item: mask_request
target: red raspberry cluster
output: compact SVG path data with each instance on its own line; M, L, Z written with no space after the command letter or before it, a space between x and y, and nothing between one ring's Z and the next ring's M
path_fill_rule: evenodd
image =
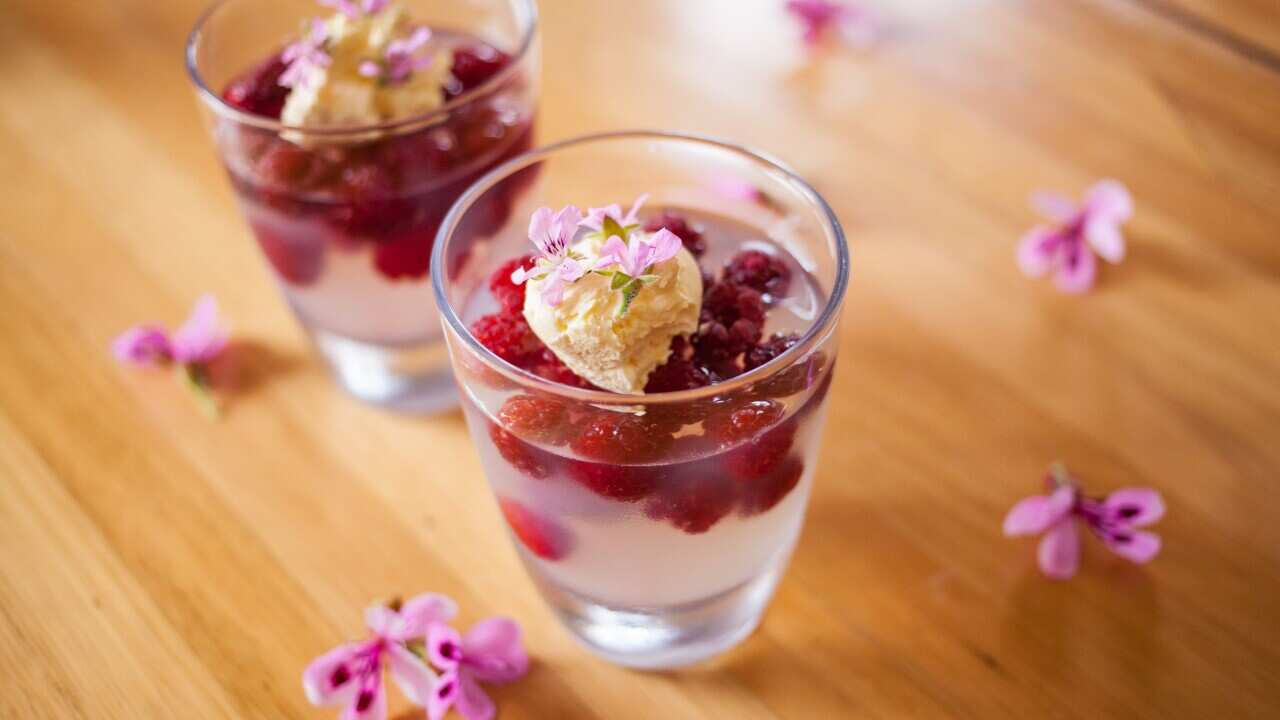
M302 147L258 128L241 127L236 151L244 155L232 163L233 184L246 203L263 209L252 226L266 256L282 278L292 285L307 285L319 279L330 244L348 250L372 244L375 269L388 279L420 279L427 274L436 231L453 201L485 171L531 147L531 131L527 122L512 122L509 111L486 102L476 102L456 107L442 124L361 144ZM248 113L279 120L289 89L278 84L285 65L277 55L227 84L222 96L227 103ZM486 83L511 63L510 55L478 42L454 51L451 82L441 92L449 100ZM484 198L490 206L477 209L476 214L491 231L506 222L521 183L508 183ZM263 221L272 214L285 216L283 220Z

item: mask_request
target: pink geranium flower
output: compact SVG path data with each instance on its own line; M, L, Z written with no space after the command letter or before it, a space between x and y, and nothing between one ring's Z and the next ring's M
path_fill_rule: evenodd
M456 630L442 623L433 623L428 630L427 651L432 663L443 671L437 687L426 703L429 720L441 720L452 706L467 720L492 720L496 707L479 682L502 684L514 681L527 674L529 659L522 645L520 626L507 618L493 618L477 623L463 638Z
M1003 529L1006 536L1042 535L1037 554L1039 566L1044 574L1054 579L1067 579L1074 576L1078 568L1080 547L1076 519L1080 520L1115 553L1135 563L1145 563L1154 558L1162 546L1159 535L1138 529L1158 521L1164 514L1165 506L1159 492L1148 488L1126 488L1115 491L1102 500L1083 496L1077 483L1062 466L1054 465L1046 479L1050 494L1025 498L1013 507L1004 520Z
M212 359L225 348L228 338L219 325L217 303L212 295L206 294L199 298L189 318L171 335L155 325L145 324L128 329L114 340L112 346L113 353L119 361L134 364L152 364L174 362L186 364L205 363Z
M366 641L342 645L317 658L303 671L303 685L309 701L316 706L343 706L342 720L384 720L388 715L382 670L387 669L410 701L420 706L428 706L438 692L438 678L421 656L425 649L424 641L431 624L451 619L457 612L456 604L448 597L436 594L424 594L411 599L398 608L376 606L366 609L365 620L372 637Z
M530 269L519 268L511 274L512 283L519 285L531 279L542 281L540 293L544 302L551 306L558 306L562 301L565 286L580 279L590 268L570 248L582 218L580 210L572 205L568 205L555 213L549 208L543 206L532 214L528 233L529 238L541 255Z
M648 195L644 194L639 197L624 216L620 205L616 203L602 208L591 208L580 224L595 232L602 232L609 236L618 232L609 233L606 230L606 219L611 221L624 231L628 230L638 225L638 214L640 209L648 199Z
M683 246L681 239L663 227L647 238L640 233L632 233L627 241L616 235L611 237L601 248L602 268L616 264L620 272L633 279L641 279L647 276L653 266L675 256Z
M390 84L400 83L409 78L413 73L431 66L434 58L429 55L417 55L418 51L427 45L433 34L428 27L420 27L407 38L390 42L386 49L383 62L363 61L357 70L362 76L379 79L383 82Z
M1053 271L1055 283L1063 292L1074 293L1084 292L1093 286L1096 275L1096 254L1113 263L1119 263L1125 256L1125 243L1120 227L1133 215L1133 200L1124 185L1114 180L1105 180L1095 184L1087 193L1083 206L1078 207L1069 199L1051 192L1041 191L1032 196L1032 205L1056 224L1036 226L1024 236L1019 246L1017 255L1020 268L1028 276L1039 277Z
M873 15L866 9L831 0L789 0L784 7L803 25L803 40L807 46L814 47L830 32L835 32L843 40L852 45L864 47L874 42L879 33L879 26Z
M285 71L281 74L278 80L279 85L292 88L300 87L316 81L320 72L331 65L332 59L325 49L327 38L326 24L321 20L312 18L309 30L302 38L286 47L281 56L281 60L287 64Z

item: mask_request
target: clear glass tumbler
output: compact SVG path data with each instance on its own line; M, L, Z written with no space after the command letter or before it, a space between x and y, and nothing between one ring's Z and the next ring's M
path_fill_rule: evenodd
M848 255L841 227L825 201L791 170L755 152L717 140L663 132L621 132L574 139L523 155L490 172L463 194L444 221L433 259L433 283L468 423L488 480L526 567L544 597L574 636L591 651L624 666L665 669L698 661L734 646L757 626L800 533L815 465L838 339L837 326L848 275ZM526 229L530 212L538 206L627 204L642 193L650 194L649 208L665 207L730 228L747 229L796 263L784 323L800 337L775 359L729 380L694 390L627 396L560 385L506 363L478 342L468 327L495 306L486 281L498 264L529 251ZM616 421L645 431L624 441L608 463L584 457L570 449L585 426ZM515 187L529 188L501 231L492 233L487 207ZM736 426L727 443L723 431L747 405L768 422ZM758 187L759 196L730 197L722 190L728 177L733 187ZM736 248L707 248L702 267L719 262Z
M468 57L455 54L448 102L431 112L376 125L332 127L288 127L271 118L242 111L225 98L235 82L267 97L284 92L273 80L284 67L278 58L283 46L298 35L305 19L334 13L312 0L221 0L204 13L189 38L186 55L188 70L239 203L286 299L342 387L364 401L406 411L431 412L457 404L428 276L432 246L445 213L462 191L485 172L531 148L539 66L535 0L472 0L466 3L408 0L398 2L412 20L432 28L432 42ZM490 228L503 224L514 197L494 198L488 207Z

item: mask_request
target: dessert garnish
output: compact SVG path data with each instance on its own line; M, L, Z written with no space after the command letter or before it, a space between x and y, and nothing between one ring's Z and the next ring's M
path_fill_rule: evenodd
M312 19L306 24L302 37L286 48L281 58L288 66L278 82L291 89L282 108L281 121L290 126L335 126L376 124L433 110L443 104L450 81L451 53L442 48L432 48L432 33L427 27L413 27L402 8L382 0L320 0L320 4L339 11L327 20Z
M1133 200L1125 186L1116 180L1103 180L1092 186L1087 193L1083 206L1078 206L1068 198L1046 191L1039 191L1032 196L1032 205L1055 224L1036 226L1023 237L1017 252L1018 263L1023 272L1030 277L1040 277L1053 271L1056 286L1064 293L1081 293L1091 288L1095 280L1097 269L1095 254L1112 263L1119 263L1125 256L1125 241L1120 229L1133 215Z
M529 239L542 254L532 269L518 268L511 275L512 283L525 285L523 313L534 334L574 373L598 387L626 394L641 394L651 372L668 359L673 338L697 331L703 284L699 268L678 237L663 227L651 233L641 229L637 217L645 198L641 197L624 216L619 205L590 209L585 217L575 206L567 206L556 213L545 207L532 214Z

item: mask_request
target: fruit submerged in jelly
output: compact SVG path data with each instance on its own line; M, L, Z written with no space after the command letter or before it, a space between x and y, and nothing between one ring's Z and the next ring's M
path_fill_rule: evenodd
M238 128L239 140L232 150L241 156L230 162L233 184L248 207L251 223L266 257L284 283L302 287L318 281L324 273L326 252L370 247L373 269L387 280L420 280L427 275L436 232L452 202L486 170L532 147L530 120L506 103L486 97L449 110L443 122L417 130L342 143L320 141L297 144L276 133L252 127ZM278 84L285 65L277 54L231 81L222 92L224 102L246 113L278 121L290 89ZM472 42L453 49L453 75L440 93L449 101L490 81L512 62L512 57L483 43ZM482 211L488 226L498 228L508 219L517 187L489 194Z
M734 513L747 519L767 512L783 501L799 484L806 466L796 441L823 393L799 394L821 381L823 392L831 372L820 353L754 385L750 390L697 402L648 405L644 413L621 412L546 396L512 395L499 410L489 432L497 454L521 476L540 483L571 483L607 501L638 505L643 516L689 534L705 533ZM717 277L707 276L700 327L691 338L675 337L670 358L650 374L645 394L682 391L710 386L768 363L796 345L800 336L790 333L763 334L767 318L792 286L789 265L767 252L749 249L732 256ZM494 270L487 285L499 309L474 321L471 334L483 345L511 365L563 384L590 387L557 360L533 333L523 315L523 287L512 284L510 274L518 267L529 267L531 256L513 258ZM700 255L707 250L707 236L682 215L667 209L646 222L646 229L666 227ZM799 408L789 407L786 398L801 397ZM558 364L557 372L548 373L548 364Z

